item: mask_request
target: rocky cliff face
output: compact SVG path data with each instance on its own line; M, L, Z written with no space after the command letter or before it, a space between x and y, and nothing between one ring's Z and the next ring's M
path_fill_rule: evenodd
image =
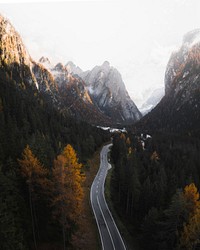
M156 129L178 131L183 131L181 130L190 131L195 131L199 130L200 126L200 54L200 30L196 30L190 32L185 35L183 39L183 43L179 50L173 53L171 57L167 66L165 77L165 96L153 111L146 116L142 120L139 124L143 129L148 127L152 129Z
M57 91L57 88L53 79L49 71L40 64L38 64L32 60L25 47L19 34L15 30L9 21L5 17L0 16L0 64L11 78L20 85L28 86L32 86L32 87L37 89L42 92L50 92Z
M85 82L90 94L93 101L105 114L109 116L113 119L120 123L132 123L139 120L141 117L141 113L131 99L125 87L124 83L120 74L114 67L110 66L109 62L104 62L101 66L97 66L83 76L82 76Z
M50 95L56 95L56 94L58 91L58 87L53 76L52 75L47 69L40 64L38 64L34 62L32 67L32 71L36 80L38 88L38 90L42 92L47 92L52 94Z
M173 90L174 94L178 94L181 89L192 87L190 88L196 87L194 88L198 87L198 82L195 76L195 79L191 79L191 77L195 72L193 71L199 67L200 61L200 30L195 30L190 32L189 32L184 36L183 41L181 48L177 51L173 53L168 63L165 76L165 93L167 94L172 92ZM187 82L187 80L189 77L191 81ZM196 77L198 75L198 71L197 73Z
M21 65L24 64L30 66L31 64L31 60L29 55L26 50L24 45L19 35L15 30L9 21L5 18L1 16L0 17L0 37L1 45L0 49L1 61L7 64L10 64L17 63Z
M17 81L19 81L24 84L28 84L37 86L37 83L35 78L32 72L33 61L31 59L19 35L15 30L9 21L5 18L1 16L0 17L0 65L5 68L5 71L9 72L9 73L11 77L15 77Z

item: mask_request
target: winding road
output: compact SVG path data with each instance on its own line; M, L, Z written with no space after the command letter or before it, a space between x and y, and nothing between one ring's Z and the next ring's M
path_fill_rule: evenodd
M90 196L92 208L94 213L101 239L102 247L103 250L126 250L126 248L122 238L116 225L113 218L111 213L107 205L104 194L104 185L106 177L108 170L110 167L110 165L107 160L107 155L109 151L109 147L113 145L111 144L110 144L103 147L100 154L100 167L91 187Z

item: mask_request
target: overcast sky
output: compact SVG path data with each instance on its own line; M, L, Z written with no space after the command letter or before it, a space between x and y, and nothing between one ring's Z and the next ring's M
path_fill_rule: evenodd
M0 0L0 12L9 19L21 36L29 52L33 59L37 60L42 56L47 56L54 63L59 61L65 64L70 60L79 66L84 70L91 69L96 65L100 65L106 60L120 71L128 91L138 105L140 106L142 98L150 93L152 89L160 86L164 86L164 76L166 65L169 59L171 52L180 46L184 34L193 29L200 28L200 0L132 0L128 1L124 0L118 1L111 0L69 1L28 1Z

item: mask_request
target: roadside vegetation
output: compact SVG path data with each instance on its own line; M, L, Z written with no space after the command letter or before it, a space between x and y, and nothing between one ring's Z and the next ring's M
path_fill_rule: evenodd
M156 134L151 137L132 134L115 134L113 141L111 156L114 168L111 178L111 196L110 198L119 217L123 219L128 230L133 239L138 238L140 245L140 249L164 250L171 249L195 249L199 248L200 220L200 207L199 194L200 182L199 178L200 160L199 150L200 146L200 142L198 138L184 135Z

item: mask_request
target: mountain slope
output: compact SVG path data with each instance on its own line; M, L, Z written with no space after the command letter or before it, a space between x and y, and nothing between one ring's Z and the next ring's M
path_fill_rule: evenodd
M158 129L164 131L180 131L191 132L198 131L200 127L200 55L200 44L197 39L200 34L199 29L194 31L190 32L184 36L183 43L181 47L178 51L173 53L171 57L167 66L165 77L165 96L153 111L146 115L137 125L138 127L152 131Z
M137 107L131 99L126 89L120 73L106 61L101 66L97 66L90 71L83 75L82 76L85 82L94 103L107 115L118 122L123 124L136 122L141 118L141 114Z

